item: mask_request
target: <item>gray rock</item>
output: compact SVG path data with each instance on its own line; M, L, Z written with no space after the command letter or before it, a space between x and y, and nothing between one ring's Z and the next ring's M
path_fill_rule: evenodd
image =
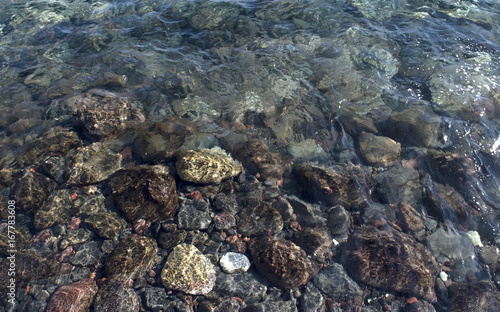
M323 161L328 159L328 155L322 147L318 145L314 139L308 139L297 143L292 143L288 145L287 150L292 156L295 161L311 161L315 160L319 161L323 160Z
M100 248L100 241L89 241L79 246L79 247L76 253L72 254L69 258L69 262L74 265L88 266L92 266L96 264L102 257L103 253Z
M487 246L482 248L481 249L479 254L481 259L484 263L489 265L496 264L500 261L500 252L497 246Z
M417 170L410 168L405 168L399 165L395 165L381 175L376 177L377 184L377 192L387 203L396 205L402 201L409 203L415 203L422 199L422 193L419 174Z
M51 156L42 163L40 168L42 172L51 178L59 184L65 183L66 167L66 161L65 157L59 156Z
M247 271L250 267L250 261L245 255L240 253L228 252L220 260L220 264L224 272L229 274L236 273L243 273Z
M240 273L230 274L220 273L217 277L215 284L214 291L224 297L237 297L243 300L247 304L251 304L256 303L264 299L267 291L267 287L255 279L253 275L249 273Z
M63 224L68 221L72 206L72 201L68 190L57 190L51 194L40 208L35 214L34 218L34 222L35 228L40 229L51 227L55 224Z
M301 307L300 310L302 312L326 312L326 304L325 306L326 300L322 294L314 284L314 283L308 283L305 288L303 295L300 298Z
M298 311L296 305L297 304L293 301L273 301L275 302L269 301L271 302L267 302L252 304L247 306L241 309L242 312L268 312L283 311L296 312Z
M123 311L138 312L140 309L140 300L136 293L132 289L125 287L123 283L114 279L107 279L100 287L94 301L94 312L119 312Z
M347 298L354 298L356 297L361 298L363 291L354 280L351 279L347 274L341 264L333 263L329 266L322 269L316 277L312 280L315 286L329 297L335 301L341 301Z
M168 302L168 298L165 289L161 287L149 287L144 290L143 295L143 301L145 306L150 309L156 312L162 310L164 307Z
M180 229L191 230L203 230L207 229L212 221L210 214L209 204L206 200L200 199L182 199L179 208L178 215L177 213L178 226Z
M377 136L371 133L366 133L362 132L358 140L360 157L362 158L364 162L370 165L378 167L390 167L396 163L399 159L401 148L401 144L387 137Z
M469 239L464 235L459 234L452 231L446 231L442 228L440 228L427 237L427 245L439 263L443 263L449 261L460 260L474 256L474 247Z
M379 203L372 203L368 206L363 208L361 216L363 223L368 225L374 223L372 222L376 220L380 220L395 221L396 217L394 209L390 205L386 205Z
M326 221L319 205L311 204L304 201L293 195L291 196L286 196L286 198L291 205L298 218L299 223L305 226L312 227L318 226L322 226L326 224Z
M333 235L341 235L346 233L349 228L351 224L350 215L342 206L335 206L328 211L327 227Z

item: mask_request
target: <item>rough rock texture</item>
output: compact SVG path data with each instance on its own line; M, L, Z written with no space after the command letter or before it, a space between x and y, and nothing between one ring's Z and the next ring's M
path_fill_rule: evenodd
M174 153L181 147L185 139L193 130L186 122L180 119L172 118L167 118L166 120L152 123L147 122L141 125L137 132L137 137L134 143L134 151L144 159L148 161L158 162L173 157Z
M195 151L186 151L179 154L176 166L178 175L184 180L190 182L201 184L219 183L223 180L234 177L240 173L242 169L242 165L237 161L233 160L226 152L218 147L210 149L199 149Z
M250 261L245 255L240 253L228 252L220 260L220 265L223 271L228 274L237 273L243 273L247 271L250 267Z
M437 265L436 261L429 251L421 244L417 242L409 235L388 228L382 231L372 227L363 227L350 236L347 243L343 260L346 270L354 279L378 288L400 292L413 296L421 297L430 302L436 302L437 298L434 289L435 280L437 272Z
M255 175L259 174L264 180L269 180L274 181L279 180L282 178L284 171L289 163L279 153L271 152L268 146L259 140L252 140L241 143L234 148L232 153L236 159L242 162L243 166L247 169L250 174Z
M241 210L237 217L238 221L238 232L245 236L252 236L261 234L269 230L271 234L278 234L283 228L283 221L280 214L266 202L259 201L255 204L251 204Z
M388 203L391 204L397 204L404 200L406 202L411 204L419 201L422 197L422 188L421 186L419 172L412 168L405 168L399 165L394 165L382 174L376 177L376 180L378 184L376 190L378 195Z
M182 199L179 205L179 210L177 214L177 224L180 229L191 230L204 230L208 228L212 221L210 214L209 204L207 200L199 199Z
M312 227L319 226L324 226L326 222L321 209L321 205L309 203L300 199L296 196L285 196L287 200L292 207L297 217L300 221L301 225L306 226Z
M232 214L228 211L224 211L215 215L213 219L214 224L216 229L221 230L226 230L236 226L236 219L233 214Z
M425 225L424 224L424 218L421 212L417 211L414 207L402 201L398 206L398 210L396 211L397 221L397 225L406 232L417 232L424 229Z
M67 182L70 184L85 185L98 183L103 181L120 169L122 157L119 153L114 153L103 143L98 142L87 146L79 148L74 156L69 160L67 173L68 175Z
M374 166L389 167L393 165L398 161L401 149L401 144L387 137L377 136L373 134L363 132L360 136L358 141L359 147L360 157L368 164Z
M486 312L497 312L500 306L500 293L492 283L488 281L481 281L483 282L471 283L455 283L450 286L450 302L449 311L460 312L473 312L477 311Z
M427 245L433 254L440 263L456 260L458 261L470 258L475 255L474 247L469 238L464 235L461 235L453 231L447 231L442 228L440 228L427 237Z
M85 94L76 104L73 110L76 125L83 128L85 134L92 138L100 140L113 137L118 135L129 127L135 127L146 120L140 110L134 107L132 99L118 94L103 90L97 89L92 89Z
M308 253L315 260L319 262L324 263L333 256L332 251L333 243L332 238L327 229L318 227L316 228L306 228L296 233L294 237L294 242Z
M313 283L308 283L305 287L303 294L300 298L301 306L301 312L326 312L326 301L323 295Z
M85 225L86 225L97 233L101 237L108 239L114 238L117 234L124 230L126 226L126 221L115 212L103 210L85 217L83 221Z
M112 190L117 204L131 223L135 223L138 219L145 219L153 222L170 218L174 215L177 209L178 197L175 180L168 172L167 168L159 165L153 166L142 165L127 169L118 171L110 178L108 183Z
M460 193L458 193L453 187L435 182L433 185L426 188L426 193L427 197L425 199L426 207L428 211L428 214L441 220L447 220L465 225L467 225L474 213L474 209L467 203Z
M350 135L355 137L363 131L368 132L375 133L375 135L378 131L374 124L372 119L368 116L359 114L353 110L343 107L342 111L339 117L339 120L342 124L344 128Z
M260 272L265 275L268 280L285 290L297 287L302 287L313 277L319 272L319 265L307 257L305 251L293 243L285 239L275 240L267 236L260 236L250 240L249 247L255 265Z
M70 212L72 206L70 194L69 194L68 190L57 190L51 194L45 202L35 214L34 218L34 222L35 228L40 229L46 228L50 227L55 224L60 224L64 223L68 220Z
M94 280L90 279L85 279L71 284L62 286L56 290L56 291L52 296L46 308L46 312L83 312L88 311L89 307L91 306L98 289Z
M209 292L213 289L215 282L215 268L208 258L201 253L195 246L188 244L180 244L175 247L169 255L161 274L162 283L166 289L178 290L193 295L203 295Z
M250 304L262 301L266 295L268 288L257 280L255 278L252 274L246 273L238 273L230 274L220 273L217 278L214 289L216 292L221 294L222 296L235 297L242 299L245 303Z
M53 181L38 173L28 173L20 179L14 189L14 196L16 203L16 207L30 216L33 216L36 212L43 204L50 194L53 191L57 184Z
M328 211L327 227L333 235L341 235L346 233L349 228L351 224L350 214L341 206L337 206L332 208Z
M150 270L158 250L156 242L150 238L133 235L122 240L115 248L107 262L105 267L108 278L126 279L130 278L133 279L141 277L149 270Z
M363 291L356 282L349 277L343 267L337 263L333 263L323 269L312 280L315 286L329 297L335 301L341 301L347 298L352 300L353 298L362 299Z
M114 279L107 279L100 287L95 298L94 305L94 312L120 312L125 311L136 312L140 311L140 299L136 293L131 288L127 288L122 282Z
M182 230L173 230L175 231L167 232L161 231L157 239L159 246L167 250L172 248L179 244L181 244L185 239L187 235L187 232Z
M360 167L347 165L335 165L328 168L324 168L314 165L301 164L293 166L298 180L304 192L306 192L314 198L319 199L326 205L341 205L349 210L356 206L365 205L365 198L369 197L366 193L366 179L365 174Z

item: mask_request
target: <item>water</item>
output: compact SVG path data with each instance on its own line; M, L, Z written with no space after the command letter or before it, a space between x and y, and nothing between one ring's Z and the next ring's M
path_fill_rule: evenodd
M122 167L158 163L173 166L172 155L152 156L136 140L140 128L137 124L112 136L89 134L76 122L75 103L87 91L96 88L113 92L111 98L123 98L142 114L147 122L161 121L170 115L180 119L201 134L191 140L191 148L221 146L229 151L249 138L260 141L291 164L310 163L325 167L340 163L360 165L370 178L358 204L348 209L354 218L352 230L371 225L375 203L395 207L404 202L412 205L427 220L424 232L411 234L431 249L436 258L440 244L426 239L439 228L462 239L467 231L477 231L486 246L499 246L500 168L498 157L500 143L500 5L497 1L449 0L432 1L420 0L370 1L366 0L207 1L132 0L128 1L2 0L0 9L0 165L4 170L0 191L4 199L14 195L16 180L39 167L51 154L36 142L49 130L59 126L76 130L84 145L103 140L108 150L125 156ZM498 285L497 265L478 260L482 249L439 255L440 264L450 265L455 282L489 280ZM308 202L329 205L316 193L301 192L291 170L281 185L280 195L298 195ZM21 213L17 220L33 236L40 232ZM446 311L452 303L438 296L437 310ZM71 189L62 175L57 188ZM383 219L398 223L397 217L382 213ZM368 141L368 133L375 134L381 141ZM104 192L104 184L96 184L99 192ZM83 186L73 187L79 192Z

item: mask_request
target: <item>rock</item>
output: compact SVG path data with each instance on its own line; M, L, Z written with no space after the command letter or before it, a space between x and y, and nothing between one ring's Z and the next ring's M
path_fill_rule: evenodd
M72 204L71 198L67 190L57 190L52 193L40 208L35 214L34 219L34 224L36 229L41 229L50 227L56 224L62 224L66 223L69 218L69 215L71 211Z
M225 297L237 297L244 301L247 304L257 303L263 300L267 293L268 288L257 280L255 278L252 274L246 273L240 273L228 274L220 273L217 277L214 289L215 292Z
M174 230L176 231L169 232L165 232L161 231L158 238L158 242L159 246L167 250L172 248L182 243L183 243L186 238L187 234L187 232L182 230Z
M351 217L349 213L341 206L336 206L331 208L328 212L327 227L333 235L341 235L346 234L351 224Z
M297 312L297 310L296 303L292 301L267 301L267 302L251 304L241 309L242 312L265 312L282 311Z
M178 175L185 181L201 184L219 183L223 180L237 176L242 171L242 166L239 162L234 160L223 150L218 147L210 149L201 149L194 151L188 151L180 152L176 165Z
M146 274L151 268L158 251L158 248L155 241L149 238L131 235L120 242L110 256L106 264L105 268L108 278L127 279L134 279L139 278Z
M38 173L28 173L20 179L14 188L13 193L16 203L16 209L18 206L20 210L30 216L34 216L36 212L43 204L57 185L55 182Z
M79 127L83 128L84 132L89 138L100 140L116 137L128 128L136 127L143 122L145 119L141 111L135 107L131 98L125 97L115 93L99 89L92 89L83 95L79 101L77 101L73 109L75 124Z
M426 206L429 215L444 221L451 221L465 225L469 224L471 216L475 214L474 210L465 200L460 193L458 193L453 187L435 182L433 185L429 185L426 189L426 197L424 202Z
M67 78L60 79L48 87L44 94L41 95L42 100L47 98L52 99L59 98L77 93L87 89L98 87L125 87L128 78L124 75L118 75L108 72L98 74L98 76L92 76L86 73L77 73Z
M144 301L144 305L149 309L155 311L161 311L168 303L168 298L165 289L162 287L149 287L144 290L144 296L143 294Z
M238 232L245 236L255 236L264 233L269 230L271 234L278 234L283 228L283 221L280 214L266 202L259 201L255 204L250 204L241 210L237 216L238 224Z
M422 187L420 181L420 176L418 171L412 168L405 168L399 165L394 165L382 174L376 177L376 180L378 184L376 188L377 194L387 203L396 205L403 201L411 204L419 202L422 198Z
M394 209L390 205L386 205L379 203L370 203L368 207L364 207L361 213L361 218L362 222L366 225L370 225L377 220L381 220L394 221L396 218Z
M448 261L461 260L474 256L474 247L471 242L466 236L458 234L453 231L446 231L442 228L440 228L427 237L427 245L439 263L443 263Z
M94 280L90 279L85 279L71 284L62 286L55 291L47 305L46 312L61 312L65 311L70 312L83 312L88 311L98 290L97 286Z
M435 308L431 304L426 301L422 300L420 300L413 303L406 305L404 309L404 312L436 312Z
M299 223L305 226L313 227L317 226L321 226L325 225L325 219L319 205L311 204L301 200L297 197L292 195L293 196L286 196L286 198L290 204L293 208L293 210L297 216Z
M97 262L101 260L103 253L100 247L101 245L99 241L88 241L79 246L76 253L71 254L69 258L69 262L74 265L87 266L94 266Z
M89 240L91 236L91 232L89 230L82 228L80 228L69 232L61 241L59 245L61 249L64 249L69 246L73 245L80 244Z
M483 281L475 283L453 283L450 288L450 300L449 311L464 312L484 311L485 312L497 312L500 305L500 293L490 281Z
M424 219L422 213L416 210L413 206L408 204L404 202L401 202L398 207L398 209L396 212L397 220L397 224L403 231L408 232L414 233L422 230L425 228Z
M75 215L80 216L88 216L99 213L106 210L106 206L105 203L106 199L103 195L99 193L100 194L83 194L79 195L73 203L75 211Z
M69 184L84 185L94 184L105 180L114 173L120 169L122 157L120 154L110 151L109 147L102 143L98 142L84 147L78 148L75 155L69 160L67 174L68 176L67 181Z
M234 193L226 194L221 192L217 194L213 203L214 208L219 211L227 211L233 214L233 215L237 213L240 209Z
M399 159L401 148L401 144L387 137L377 136L370 133L362 132L358 140L360 157L362 158L364 162L372 166L380 167L392 167Z
M185 121L179 118L175 118L171 117L159 122L148 122L141 125L137 131L137 137L134 143L134 151L146 161L151 162L159 162L173 157L175 152L181 147L186 137L194 131Z
M258 270L271 282L283 289L299 288L303 286L313 277L319 272L319 265L307 257L305 251L293 243L284 239L276 240L266 236L262 236L250 239L249 247L254 263Z
M47 176L59 184L63 184L65 182L66 174L66 170L67 166L65 157L61 156L50 156L42 162L40 167L41 171L40 172Z
M495 265L495 267L499 265L500 257L500 252L497 246L487 246L482 248L481 249L479 255L482 262L489 265Z
M208 228L212 221L210 214L209 204L206 200L200 199L182 199L180 204L179 210L177 215L178 225L179 229L192 230L204 230Z
M240 304L237 299L238 298L227 298L223 300L221 298L217 298L205 300L201 302L198 308L198 311L203 312L225 312L240 311Z
M107 279L100 287L95 298L94 305L94 312L118 312L125 311L136 312L140 311L140 299L132 289L125 287L125 285L119 281L114 279Z
M294 242L304 250L315 260L321 263L326 263L333 255L332 251L333 245L332 237L330 235L327 229L318 227L314 228L306 228L299 231L294 235Z
M322 147L316 143L315 139L307 139L300 142L294 143L290 143L287 148L288 153L292 156L295 161L324 161L328 159L328 155Z
M348 210L352 209L353 207L365 205L365 198L371 197L367 194L366 177L364 172L359 166L343 165L335 165L329 168L325 168L313 165L300 164L294 166L296 177L304 191L314 198L319 199L326 205L341 205Z
M131 168L118 171L109 179L108 184L112 190L114 195L115 201L130 222L135 223L140 219L145 219L153 222L167 219L173 217L177 209L178 197L175 180L168 172L166 167L158 165L155 166L141 165Z
M237 273L243 273L247 271L250 267L250 262L248 258L244 255L240 253L228 252L220 259L220 264L224 272L228 274Z
M435 278L437 271L437 263L429 251L421 244L417 242L409 235L390 229L380 231L372 227L365 227L358 230L349 237L343 258L343 262L348 273L356 280L372 286L391 291L401 292L413 296L421 297L430 302L436 302L437 298L434 290Z
M476 231L467 231L466 234L467 236L470 240L474 246L483 247L483 245L481 241L481 239L478 232Z
M236 219L234 215L227 211L223 211L215 215L213 219L214 224L216 229L219 230L227 230L236 226Z
M357 300L362 299L363 291L355 281L348 276L342 265L335 263L331 263L330 265L322 269L317 276L314 277L312 281L315 286L330 298L335 301L340 302L346 299Z
M279 197L274 201L272 203L272 207L281 214L283 221L287 222L291 220L294 216L294 212L293 208L288 200L284 197Z
M308 283L305 287L304 293L300 298L300 307L301 305L300 312L326 312L326 301L322 294L314 284L315 283Z
M193 295L202 295L206 294L212 290L214 286L216 277L215 274L215 268L208 258L199 251L195 246L187 244L180 244L175 247L169 255L161 274L162 283L166 289L178 290Z
M83 221L85 225L86 225L97 233L101 237L108 239L112 239L113 238L124 230L127 224L127 222L115 212L103 210L85 217Z

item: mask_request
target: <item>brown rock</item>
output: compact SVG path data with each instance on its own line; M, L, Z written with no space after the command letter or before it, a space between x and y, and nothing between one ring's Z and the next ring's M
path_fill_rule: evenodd
M424 220L423 215L412 206L404 202L401 202L398 207L399 208L396 213L397 219L397 225L402 228L406 232L418 232L424 228Z
M437 302L434 286L437 272L437 264L435 259L423 245L417 242L409 235L395 231L389 227L385 227L384 230L378 230L372 227L365 227L357 231L349 237L344 254L344 265L349 274L355 279L369 285L391 291L401 292L413 296L421 297L430 302Z
M57 184L53 181L38 173L27 173L24 177L20 179L14 189L14 194L17 207L22 211L32 217L43 204L50 194L55 188Z
M85 279L71 284L62 286L55 291L47 305L46 312L82 312L89 311L89 309L97 292L98 288L94 280L92 279Z
M168 172L167 168L159 165L155 166L142 165L127 169L118 171L110 178L108 183L112 190L117 204L131 223L135 223L140 219L144 219L153 222L167 219L173 217L177 209L178 199L175 180Z
M249 247L253 260L258 270L271 282L277 285L283 289L289 289L303 286L313 277L319 272L320 266L305 255L305 251L293 243L285 239L275 240L267 236L260 236L250 240Z
M127 287L119 281L114 279L107 279L100 287L95 299L94 306L94 312L120 312L124 311L131 312L136 312L140 311L140 299L133 289Z
M333 242L331 236L326 228L321 228L318 227L314 228L306 228L302 230L297 232L294 237L294 242L308 253L315 260L321 263L326 263L327 260L332 257L333 253L332 252Z
M280 214L266 202L259 201L255 204L250 204L246 207L242 209L238 215L238 232L245 236L253 236L265 233L267 230L271 234L278 234L283 228L284 223Z
M377 136L370 133L362 132L358 140L360 157L368 164L374 166L389 167L395 164L399 159L401 148L401 144L387 137Z
M458 193L453 187L439 183L435 183L427 187L425 202L429 215L444 220L450 220L455 222L459 221L462 225L467 226L470 219L475 213L475 211L465 200L460 193Z
M449 311L458 312L473 312L477 311L486 312L497 312L500 306L500 293L492 283L488 281L483 281L475 283L453 283L450 288L450 300Z

